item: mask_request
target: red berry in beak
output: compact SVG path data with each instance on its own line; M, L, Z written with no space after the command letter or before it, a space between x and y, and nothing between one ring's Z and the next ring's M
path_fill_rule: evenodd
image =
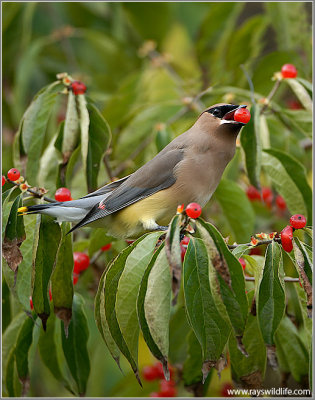
M234 121L240 122L246 124L250 121L251 117L251 115L249 111L245 108L240 108L236 110L234 114Z
M296 214L296 215L291 216L290 221L291 226L296 229L300 229L306 226L306 220L305 216L300 214Z

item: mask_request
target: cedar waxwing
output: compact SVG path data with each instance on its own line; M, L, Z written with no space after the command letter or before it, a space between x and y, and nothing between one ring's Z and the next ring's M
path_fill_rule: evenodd
M234 120L234 114L237 109L246 107L246 105L216 104L204 111L191 128L176 138L151 160L130 175L109 184L77 200L72 201L43 204L20 208L18 212L40 213L49 215L56 218L58 222L67 221L76 223L70 232L82 226L101 227L106 228L109 235L121 238L135 238L148 231L159 230L165 230L167 225L176 211L179 204L199 203L202 207L208 202L218 185L225 168L233 157L235 152L237 136L240 130L245 124Z

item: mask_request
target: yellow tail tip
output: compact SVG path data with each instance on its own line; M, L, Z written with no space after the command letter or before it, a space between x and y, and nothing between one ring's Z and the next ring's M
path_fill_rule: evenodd
M24 206L25 207L22 207L18 208L18 212L22 213L27 212L28 208Z

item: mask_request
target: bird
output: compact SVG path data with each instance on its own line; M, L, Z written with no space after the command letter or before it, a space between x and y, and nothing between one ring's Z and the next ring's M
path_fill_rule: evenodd
M76 200L20 207L18 211L23 214L31 214L35 213L46 214L56 218L58 222L67 221L75 223L69 233L84 226L99 228L106 228L108 235L122 239L134 239L149 231L166 230L170 221L175 214L179 204L199 203L203 207L209 201L220 181L227 164L231 161L235 153L237 135L245 123L234 120L234 113L239 109L246 108L248 105L239 105L218 103L208 108L201 113L192 127L177 137L162 149L156 156L130 175L110 183L92 193Z

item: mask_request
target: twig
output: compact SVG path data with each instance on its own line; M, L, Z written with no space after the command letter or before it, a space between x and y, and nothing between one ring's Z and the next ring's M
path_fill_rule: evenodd
M241 245L252 246L253 246L253 248L257 247L261 245L264 245L272 243L274 241L281 243L281 239L279 238L275 238L272 240L262 240L258 242L254 247L252 244L253 243L238 244L232 245L228 245L229 250L230 249L234 249Z
M290 282L292 283L301 281L299 279L299 278L288 277L284 277L284 282ZM255 278L254 277L246 276L245 277L245 281L255 281Z
M109 162L109 158L108 156L110 153L110 149L108 149L105 154L103 158L104 165L108 175L111 181L113 181L113 178L116 176L114 175Z
M250 91L251 100L252 104L255 104L254 91L254 86L252 80L249 75L244 65L242 63L240 66L243 71L245 75L249 85Z
M52 199L51 199L30 188L27 188L26 190L27 192L32 194L34 198L42 198L46 201L51 203L55 203L57 201ZM20 187L21 184L19 183L14 182L7 178L7 181L15 185L16 186Z
M268 107L271 100L277 91L280 86L281 80L277 79L272 89L269 94L265 100L265 103L261 109L260 114L262 114Z

